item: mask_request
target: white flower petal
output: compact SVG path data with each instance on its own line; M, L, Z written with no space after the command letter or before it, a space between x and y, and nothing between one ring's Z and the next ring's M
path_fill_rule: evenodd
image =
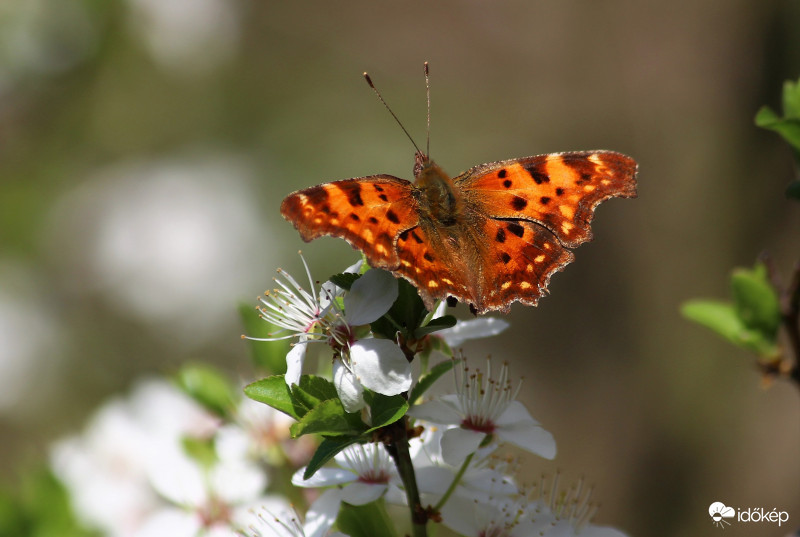
M352 505L364 505L378 499L386 492L388 485L384 483L370 483L356 482L351 484L342 490L342 500Z
M304 527L305 537L324 537L335 521L338 514L341 501L342 491L337 488L324 491L312 504L307 512Z
M360 340L351 347L350 352L351 366L359 382L371 390L384 395L396 395L409 390L412 382L411 366L401 349L394 342L384 339L371 338Z
M221 461L241 461L246 460L250 452L251 446L251 439L247 431L240 426L232 423L224 425L220 428L214 440L215 450ZM269 408L267 405L262 404L262 406Z
M263 470L255 464L245 461L223 461L214 466L210 472L209 479L211 488L217 497L227 503L233 505L251 502L262 495L268 483L267 477Z
M207 499L204 475L197 463L189 458L182 450L181 446L167 442L163 442L158 446L153 446L155 452L159 456L152 456L148 468L148 475L153 488L161 495L173 503L182 506L196 506L203 505Z
M299 384L304 360L308 343L305 336L301 336L299 340L291 349L287 354L286 358L287 366L287 371L285 375L285 381L288 386L295 384Z
M437 335L443 338L450 347L458 346L467 340L483 338L493 336L499 334L508 328L511 325L503 319L491 317L483 317L475 319L467 320L463 321L459 320L455 326L436 332Z
M352 472L347 470L335 468L321 468L312 476L308 479L303 479L303 474L306 468L302 468L295 473L292 478L292 484L301 487L323 487L348 483L356 480L358 476Z
M419 419L423 419L437 424L460 425L463 419L463 414L459 411L458 407L449 401L443 398L433 400L411 407L407 414L412 417Z
M552 461L556 454L556 444L552 434L544 429L533 421L527 421L496 428L496 436L503 441L511 443L525 450Z
M417 480L418 488L421 493L426 493L439 495L443 495L450 486L455 476L454 472L448 468L439 466L434 466L430 467L425 467L423 471L417 470L416 476Z
M511 425L524 422L530 422L536 425L540 425L531 415L525 406L520 402L515 400L510 402L506 408L495 421L495 424L499 426Z
M366 404L363 398L363 386L358 382L353 374L339 359L333 362L333 378L336 389L342 403L346 411L352 413L361 410Z
M486 435L480 432L457 427L448 430L444 432L441 443L442 454L444 461L453 466L460 466L468 455L476 451Z
M133 535L136 537L161 537L168 535L171 537L196 537L202 529L201 519L193 513L174 508L165 508L150 516L145 522Z
M370 269L352 285L349 293L345 295L344 300L345 316L349 325L355 326L367 324L376 320L387 312L397 298L398 294L398 286L397 281L389 272L378 269Z
M464 490L468 490L473 497L478 498L488 498L500 496L510 496L519 493L519 489L510 477L496 470L489 468L482 468L476 469L470 468L463 477L461 484ZM476 457L480 455L480 451Z
M468 537L479 537L484 529L476 522L481 518L490 518L489 514L485 514L486 506L479 505L471 498L465 498L458 495L453 495L443 507L441 511L443 525L455 531L460 535Z

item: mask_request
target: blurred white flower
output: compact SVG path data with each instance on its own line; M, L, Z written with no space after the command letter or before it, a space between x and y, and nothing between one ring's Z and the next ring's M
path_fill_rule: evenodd
M47 411L48 405L53 405L54 385L61 373L63 336L58 320L49 307L41 282L37 280L31 267L21 262L5 258L0 260L0 343L0 412L10 419L25 420Z
M171 71L190 74L206 72L218 66L229 59L235 54L240 35L238 3L231 0L128 0L130 7L129 21L131 29L143 42L155 60Z
M293 418L267 405L245 397L240 402L236 410L233 423L227 423L221 427L217 433L215 444L217 452L222 457L238 457L278 466L286 464L287 456L293 465L305 464L316 450L317 442L309 435L291 439L290 434L290 426L296 422Z
M69 279L66 286L73 292L96 292L123 314L144 321L174 341L178 338L183 344L197 346L237 323L233 304L258 284L261 261L251 245L258 244L263 257L273 246L250 188L248 171L239 161L224 157L198 156L192 159L143 162L117 166L98 174L63 199L53 212L49 241L55 262L60 264Z
M439 424L457 426L446 430L442 439L442 452L444 460L455 466L460 465L468 455L476 451L489 436L491 440L508 442L547 459L554 459L556 451L555 441L550 433L541 427L522 404L515 400L520 387L512 388L508 375L507 364L502 364L498 379L491 378L491 362L487 360L487 370L485 374L478 370L471 374L464 360L453 369L456 375L456 394L445 395L431 401L416 405L409 410L407 415Z
M100 530L109 537L127 537L135 535L146 521L163 502L150 484L149 469L162 454L163 444L176 444L185 435L202 438L210 436L217 427L217 420L171 384L163 380L147 380L137 384L129 398L117 398L110 401L98 410L82 434L55 443L51 453L51 466L55 474L67 487L75 513L87 526Z
M264 493L268 482L265 470L256 463L244 457L242 453L227 451L218 454L218 459L211 462L189 456L181 442L162 441L157 455L149 459L147 471L151 483L160 496L169 503L152 512L136 533L136 537L210 537L215 535L230 537L233 529L244 528L248 520L248 511L270 500Z

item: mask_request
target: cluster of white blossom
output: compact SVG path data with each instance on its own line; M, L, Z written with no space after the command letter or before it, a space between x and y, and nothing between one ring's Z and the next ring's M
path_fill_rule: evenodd
M267 494L268 476L262 463L265 453L288 437L289 418L269 407L244 398L239 402L232 419L226 423L206 410L172 383L163 379L148 379L137 383L129 397L113 399L98 410L82 434L59 441L52 449L51 468L67 489L76 515L84 525L110 537L157 537L232 536L232 527L245 527L254 508L266 505L272 508L287 506L285 499Z
M423 323L443 329L419 331L413 348L403 344L399 325L394 340L373 328L380 319L396 322L389 312L398 299L398 281L387 272L355 265L347 269L351 276L336 280L348 290L328 282L316 286L307 267L308 291L286 272L279 271L278 288L261 299L259 315L282 330L266 339L291 339L286 374L277 380L274 408L242 397L228 415L213 414L175 386L162 380L140 383L128 399L112 401L97 414L83 434L60 442L53 451L52 468L70 492L75 510L85 524L113 537L187 536L326 537L346 535L341 515L345 509L379 505L385 514L407 513L397 527L409 525L409 510L422 509L427 527L439 522L457 534L470 537L564 536L625 537L619 530L591 525L594 507L582 485L559 491L558 478L532 486L521 485L515 476L516 462L495 454L500 445L509 444L549 460L556 456L555 440L516 398L521 384L511 380L507 365L495 366L488 359L485 370L470 368L464 358L447 357L441 372L453 368L455 392L435 397L421 396L431 383L414 374L409 360L424 348L449 350L467 339L496 335L509 326L504 320L483 317L466 321L445 320L443 306L425 316ZM308 379L303 373L306 350L314 341L329 346L333 357L333 377L328 394L340 401L343 412L363 425L332 453L326 458L336 465L314 465L308 435L289 440L290 429L298 417L279 397L292 397ZM296 487L319 490L304 496L310 503L303 516L271 484L269 468L297 467L310 459L309 467L297 469L290 481ZM390 423L401 424L402 437L381 434L381 426L372 427L373 393L400 400L403 414ZM396 442L402 442L414 477L403 471ZM300 404L314 399L306 391Z

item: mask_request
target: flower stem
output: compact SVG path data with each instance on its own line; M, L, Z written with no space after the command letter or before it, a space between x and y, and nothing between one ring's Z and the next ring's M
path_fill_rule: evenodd
M445 505L449 498L455 490L457 486L470 464L475 453L473 452L467 457L445 493L439 501L434 507L434 510L438 512Z
M428 511L422 506L417 485L415 474L409 451L407 428L407 416L386 427L386 433L390 434L391 440L386 446L388 453L392 456L405 489L409 507L411 511L412 527L412 537L427 537L427 531Z

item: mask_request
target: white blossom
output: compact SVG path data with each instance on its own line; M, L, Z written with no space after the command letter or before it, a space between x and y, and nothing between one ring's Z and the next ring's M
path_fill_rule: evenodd
M266 339L297 338L297 342L287 355L287 372L284 378L289 385L299 383L308 343L321 340L332 347L336 359L333 366L334 384L347 412L355 412L364 407L363 392L364 387L384 395L395 395L407 391L412 384L411 367L401 348L393 341L371 337L357 338L356 329L376 320L388 312L398 295L397 281L388 272L377 269L370 269L355 281L348 292L344 292L340 304L338 298L343 291L328 282L317 292L307 264L306 270L311 292L305 291L288 273L281 271L284 280L275 280L281 288L265 295L261 300L260 314L265 320L284 329L287 334ZM357 269L357 265L348 270Z
M151 484L148 468L163 455L159 446L165 443L176 443L183 436L208 437L217 429L219 421L166 380L144 380L136 385L130 397L113 399L98 410L83 433L57 442L51 451L51 465L55 474L67 488L76 514L83 523L111 537L130 537L136 534L151 516L165 504Z
M498 379L493 379L491 375L491 362L487 360L487 374L477 370L472 374L464 361L461 368L456 367L456 393L442 396L437 399L412 407L408 414L413 417L444 425L458 425L445 431L442 440L442 451L444 460L457 467L470 454L476 451L487 439L508 442L547 459L554 458L556 451L555 441L550 433L541 427L522 404L515 400L520 385L513 389L509 380L507 364L502 365Z
M389 489L399 486L399 479L392 460L382 445L369 444L349 446L334 457L340 468L321 468L307 480L302 479L305 468L298 470L291 481L294 485L302 487L335 487L324 491L311 506L306 516L306 537L321 537L329 530L335 521L342 501L355 505L364 505L380 498L386 494Z

